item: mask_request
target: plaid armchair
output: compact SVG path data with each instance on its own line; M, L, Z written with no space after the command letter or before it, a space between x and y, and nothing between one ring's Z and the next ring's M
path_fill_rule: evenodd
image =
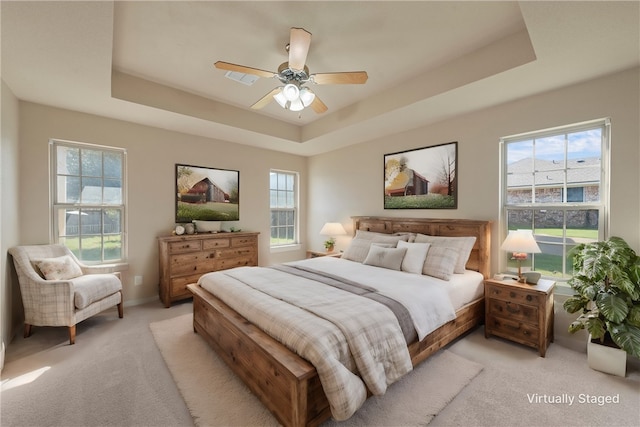
M75 344L76 324L117 304L119 318L123 317L122 285L118 273L104 273L104 267L83 265L69 249L62 245L54 245L39 245L10 247L9 252L12 256L18 277L24 309L25 319L24 338L30 337L32 326L65 326L69 328L70 344Z

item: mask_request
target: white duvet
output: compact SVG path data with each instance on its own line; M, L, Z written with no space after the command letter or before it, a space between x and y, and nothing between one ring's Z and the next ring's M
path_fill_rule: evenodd
M406 307L411 316L420 340L443 324L455 318L455 310L451 302L445 282L428 276L415 274L366 265L352 261L329 257L319 257L287 263L284 265L302 265L348 279L375 288L378 292L399 302Z

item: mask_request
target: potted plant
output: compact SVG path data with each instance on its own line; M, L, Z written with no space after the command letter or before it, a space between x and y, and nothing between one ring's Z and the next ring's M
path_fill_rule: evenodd
M328 253L329 252L333 252L335 246L336 240L335 242L335 238L332 237L330 238L324 242L324 246Z
M575 295L567 299L563 306L568 313L581 313L569 327L569 332L574 333L584 328L590 333L590 341L604 343L609 339L618 347L628 354L640 358L640 258L622 238L612 236L609 240L580 244L572 250L574 274L568 283L575 292ZM623 353L625 366L627 356Z

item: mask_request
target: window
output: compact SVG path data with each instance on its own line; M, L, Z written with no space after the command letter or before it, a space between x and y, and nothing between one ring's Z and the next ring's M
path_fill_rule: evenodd
M290 172L271 170L270 175L270 203L271 223L270 227L271 233L270 243L271 247L276 247L298 244L298 174L294 172Z
M505 236L508 230L524 229L532 230L542 253L529 255L528 265L543 275L557 280L568 279L572 273L572 261L567 253L577 244L605 239L608 198L606 180L608 170L609 120L599 120L591 122L543 131L503 138L501 142L503 159L502 163L501 222ZM511 257L506 253L500 267L507 266L511 271L517 268L515 261L506 259Z
M125 260L125 235L124 230L125 208L125 168L126 150L65 141L51 140L50 145L52 165L51 169L52 215L52 241L66 246L82 261L88 263L111 263Z

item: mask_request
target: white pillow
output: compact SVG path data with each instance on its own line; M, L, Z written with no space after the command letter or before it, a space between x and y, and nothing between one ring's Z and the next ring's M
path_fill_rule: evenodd
M69 280L81 276L83 273L78 264L68 255L54 258L47 258L38 262L38 268L42 273L46 280Z
M407 250L406 248L386 248L374 245L371 245L369 252L363 263L366 265L370 265L395 270L400 270L404 256Z
M431 247L438 246L442 246L452 248L458 250L458 258L453 272L463 274L465 271L466 264L476 240L476 236L463 237L433 236L421 234L417 234L415 241L417 243L431 243Z
M423 274L449 281L454 272L454 268L458 258L459 251L454 248L452 248L441 246L431 246L428 251L423 268Z
M404 271L416 274L422 274L425 261L430 245L429 243L411 243L400 241L396 244L398 248L406 248L407 251L402 262L401 269Z

